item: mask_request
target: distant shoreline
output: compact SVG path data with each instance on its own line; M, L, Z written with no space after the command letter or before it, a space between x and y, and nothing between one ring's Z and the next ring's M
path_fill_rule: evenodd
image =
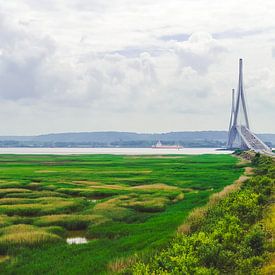
M67 133L49 134L33 136L0 136L0 148L12 148L16 147L21 148L150 148L159 141L164 145L173 146L177 145L187 148L222 148L226 146L228 137L228 131L189 131L160 133L146 133L124 132L108 131L110 132L81 132ZM270 146L275 147L275 134L258 134L259 137Z
M0 154L19 154L25 155L23 154L37 155L41 154L42 155L70 155L93 154L102 154L125 155L184 155L184 154L188 155L211 154L231 154L233 151L222 150L218 150L221 148L194 148L172 149L165 149L143 148L40 148L22 148L24 147L18 148L19 147L13 148L0 148Z

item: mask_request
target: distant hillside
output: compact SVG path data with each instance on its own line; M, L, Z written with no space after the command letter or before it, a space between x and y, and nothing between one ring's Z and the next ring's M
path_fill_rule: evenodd
M32 136L0 136L0 146L4 147L74 147L132 147L149 147L157 141L159 140L166 144L179 144L190 147L220 147L226 145L227 135L227 131L196 131L174 132L155 134L141 133L108 131L110 132L89 132L67 133L51 134ZM269 143L275 145L275 134L259 134L260 138Z
M142 140L161 140L165 141L178 140L202 140L206 139L211 140L218 140L225 141L227 137L227 131L201 131L175 132L156 134L151 134L128 132L115 132L110 131L108 132L88 132L66 133L50 134L34 136L0 136L0 140L28 141L32 140L32 141L55 142L112 142L121 140L125 141Z

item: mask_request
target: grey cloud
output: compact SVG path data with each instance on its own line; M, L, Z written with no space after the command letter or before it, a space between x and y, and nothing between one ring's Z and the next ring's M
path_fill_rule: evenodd
M48 57L53 54L55 48L53 43L50 39L37 37L27 33L24 29L11 25L2 17L2 23L0 26L0 33L1 37L0 46L0 82L1 88L0 97L5 99L16 100L27 98L33 98L42 96L37 88L39 85L39 81L38 77L39 71Z
M190 35L191 34L185 33L181 33L179 34L165 35L160 37L161 40L168 41L173 40L181 42L183 41L187 41L189 39Z
M175 53L179 56L180 68L188 66L201 73L206 73L210 65L216 62L220 54L225 52L228 50L208 33L203 32L199 32L191 35L187 41L183 42L176 43L174 47Z

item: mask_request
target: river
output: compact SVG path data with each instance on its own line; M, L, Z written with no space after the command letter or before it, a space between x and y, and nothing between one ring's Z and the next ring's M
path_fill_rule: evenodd
M90 154L103 154L126 155L166 155L171 154L175 155L184 154L190 155L207 154L229 154L233 152L231 151L218 150L218 148L193 148L171 149L165 149L143 148L0 148L0 154L48 154L55 155Z

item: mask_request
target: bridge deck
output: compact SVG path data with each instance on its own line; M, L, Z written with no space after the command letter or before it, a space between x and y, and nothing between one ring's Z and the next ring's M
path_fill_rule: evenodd
M270 148L253 133L246 127L241 125L242 126L237 126L237 130L242 140L248 148L256 152L258 152L266 155L275 156L275 155Z

